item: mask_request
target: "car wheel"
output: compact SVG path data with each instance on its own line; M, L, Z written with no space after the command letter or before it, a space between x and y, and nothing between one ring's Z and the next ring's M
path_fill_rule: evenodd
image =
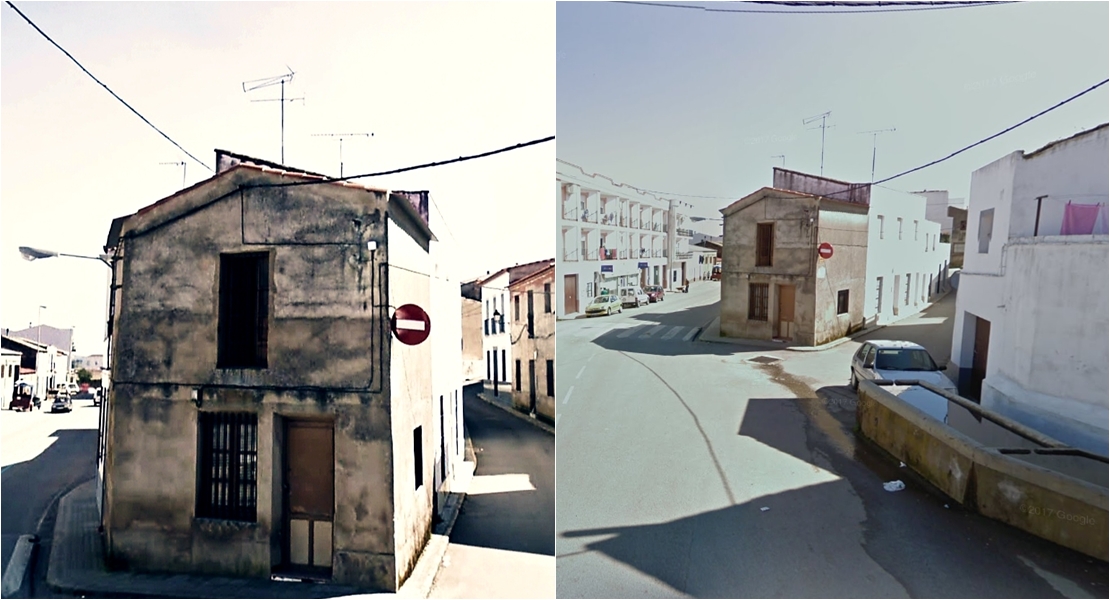
M612 312L611 308L607 308L606 311L607 311L606 314L607 316L611 316Z
M859 383L854 371L853 371L851 375L851 387L854 391L858 391Z

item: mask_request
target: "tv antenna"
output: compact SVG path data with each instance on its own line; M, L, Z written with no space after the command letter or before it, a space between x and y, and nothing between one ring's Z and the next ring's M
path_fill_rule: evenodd
M373 137L374 133L320 133L318 134L312 134L313 137L337 137L339 141L339 162L340 160L339 176L343 178L343 156L342 151L344 138L361 137Z
M831 125L826 125L826 119L831 114L831 110L826 112L803 120L803 125L808 125L820 119L821 125L817 127L812 127L806 128L811 130L820 128L822 132L821 158L820 169L820 174L823 175L823 163L825 140L825 129L827 128L836 127Z
M887 132L893 132L897 130L894 128L888 128L890 129L874 130L861 132L857 132L861 134L871 134L873 137L873 155L872 159L871 182L875 182L875 165L876 159L877 137L879 134Z
M774 155L770 158L776 158L781 159L783 169L785 166L785 155Z
M183 170L182 189L185 189L186 179L187 163L183 161L177 162L160 162L159 165L169 165L180 166Z
M284 107L286 102L300 101L304 104L304 97L286 99L285 94L285 84L292 81L295 74L287 64L288 73L282 75L246 81L241 84L245 93L258 89L277 85L281 86L281 98L251 100L257 102L280 101L281 105L281 163L284 164Z

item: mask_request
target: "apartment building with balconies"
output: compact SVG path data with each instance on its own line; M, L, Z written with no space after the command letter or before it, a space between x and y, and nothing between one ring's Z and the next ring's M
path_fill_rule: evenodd
M676 214L676 201L664 199L601 175L588 173L576 165L560 160L557 164L557 222L559 227L556 261L556 298L557 316L561 318L580 313L593 297L605 290L616 290L625 285L661 285L672 288L681 286L686 262L693 259L687 244L692 234L682 237L676 232L676 221L685 218Z

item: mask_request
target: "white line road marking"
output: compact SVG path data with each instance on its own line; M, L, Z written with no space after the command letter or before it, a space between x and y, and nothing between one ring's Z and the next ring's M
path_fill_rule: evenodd
M583 366L580 370L576 376L576 379L579 379L584 371L586 367L584 364Z
M630 336L635 332L643 330L643 327L631 327L626 329L621 333L616 336L619 338L626 338Z
M665 325L659 325L654 327L653 327L643 334L639 336L640 339L649 338L659 331L665 328Z
M424 331L425 329L425 323L421 320L398 319L396 322L397 329Z
M690 341L697 334L699 330L698 328L694 328L687 334L683 337L683 341Z
M566 404L569 400L574 388L574 386L571 386L568 390L567 394L566 395L563 400L563 404Z
M676 326L669 331L663 335L661 339L667 340L672 338L686 327Z
M561 417L561 413L560 413L556 415L556 418L555 421L557 427L558 421Z

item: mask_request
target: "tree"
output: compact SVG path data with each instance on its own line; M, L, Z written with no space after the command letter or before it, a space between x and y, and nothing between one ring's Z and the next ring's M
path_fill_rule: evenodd
M92 379L92 374L86 369L82 368L77 370L77 375L79 383L91 383Z

